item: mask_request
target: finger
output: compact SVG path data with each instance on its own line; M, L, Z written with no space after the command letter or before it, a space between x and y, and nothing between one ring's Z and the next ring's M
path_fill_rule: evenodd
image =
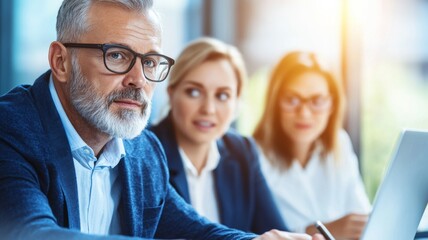
M302 240L311 240L311 238L309 235L301 233L292 233L276 230L275 229L267 232L256 238L254 239L257 240Z
M346 239L359 239L361 236L364 230L364 228L360 228L354 227L354 228L346 230L343 234L344 234L345 237L346 235Z
M312 239L311 236L307 235L308 234L298 233L280 232L281 239L288 240L310 240Z
M348 215L353 219L362 221L366 221L368 220L368 216L369 215L365 214L352 213Z
M365 227L365 223L357 222L352 222L347 225L346 228L343 229L344 231L345 232L360 235L363 231Z
M368 216L364 215L349 215L348 221L353 224L357 224L362 225L364 226L367 222L368 220Z
M350 219L346 222L349 228L350 227L364 227L366 224L368 222L360 219Z
M312 238L312 237L306 234L299 234L297 235L296 233L296 236L289 239L302 240L311 240Z
M312 238L312 240L325 240L325 238L320 234L315 234Z

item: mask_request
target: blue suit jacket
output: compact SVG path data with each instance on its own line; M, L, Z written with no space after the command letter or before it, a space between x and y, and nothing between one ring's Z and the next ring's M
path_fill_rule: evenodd
M20 86L0 98L0 235L2 239L81 239L108 238L105 236L93 236L80 233L80 229L76 177L71 152L64 128L52 100L48 87L49 71L36 80L33 86ZM197 215L193 209L183 201L168 183L168 173L163 149L152 133L146 130L138 137L132 140L124 141L126 156L118 164L122 193L118 207L123 235L150 238L156 237L163 238L220 239L249 239L255 236L226 228L217 224L212 224ZM110 238L121 239L126 237L110 236Z
M286 230L286 227L272 198L271 193L260 170L256 146L250 138L245 138L229 130L217 143L221 157L218 167L214 170L214 178L220 216L220 222L227 226L245 231L249 231L257 233L262 233L271 229L275 229ZM181 157L178 150L178 145L176 141L174 128L170 114L167 118L163 119L159 124L150 128L157 136L161 142L166 152L170 176L170 183L185 200L190 203L189 191L186 176Z

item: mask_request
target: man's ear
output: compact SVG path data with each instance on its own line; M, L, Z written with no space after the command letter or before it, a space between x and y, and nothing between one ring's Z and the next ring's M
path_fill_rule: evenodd
M59 41L55 41L53 42L52 42L49 48L49 54L48 58L51 70L54 78L61 82L65 83L68 79L68 75L70 74L71 70L71 64L69 61L68 54L69 54L67 50L62 43L58 42Z

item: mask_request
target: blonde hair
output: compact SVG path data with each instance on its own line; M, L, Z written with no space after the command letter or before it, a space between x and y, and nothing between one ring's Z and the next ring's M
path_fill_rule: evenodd
M297 76L306 72L313 72L319 74L325 78L332 98L332 111L327 125L319 139L323 146L321 157L325 158L329 152L333 152L337 160L339 155L337 138L342 127L345 102L344 94L341 83L335 79L331 73L321 67L319 62L313 53L301 52L291 52L282 58L272 71L267 89L266 99L263 114L253 134L253 136L270 162L278 166L290 167L293 157L291 150L291 141L281 129L280 106L281 89Z
M227 44L219 40L212 38L204 37L196 40L190 43L186 47L177 58L174 66L171 70L168 82L168 87L173 87L179 83L188 73L204 62L222 59L228 60L235 72L238 81L237 96L239 97L242 91L244 85L247 80L247 74L242 56L236 47Z

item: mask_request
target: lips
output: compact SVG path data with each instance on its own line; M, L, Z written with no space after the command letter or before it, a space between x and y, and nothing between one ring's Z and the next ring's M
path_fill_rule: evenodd
M297 129L309 129L311 128L311 124L305 123L296 123L295 126Z
M116 99L118 100L114 100L114 103L118 104L123 107L132 108L137 108L141 109L144 104L138 101L133 100L129 99Z
M193 122L195 126L197 126L199 128L205 129L209 129L215 127L215 124L209 121L199 120L201 121L195 121Z

